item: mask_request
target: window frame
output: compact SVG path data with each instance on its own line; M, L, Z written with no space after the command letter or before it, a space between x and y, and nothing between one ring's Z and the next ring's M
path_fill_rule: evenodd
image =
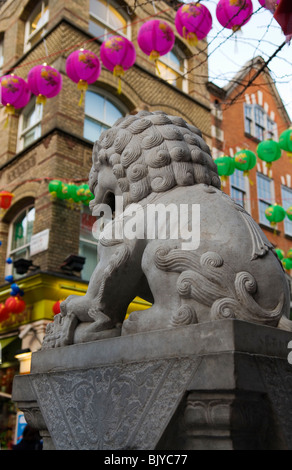
M121 114L125 116L129 111L124 104L113 95L105 90L95 87L89 87L87 92L96 93L107 101L108 101L114 106L121 112ZM86 112L86 104L85 102L84 109L84 120L83 133L83 137L91 142L94 142L98 137L95 138L95 140L91 140L86 137L85 136L85 124L86 118L108 129L111 127L107 122L102 119L96 119L96 117ZM104 110L103 112L103 119L104 117Z
M163 56L159 57L157 62L158 70L156 69L156 76L160 76L158 71L161 65L172 70L175 74L179 75L182 81L182 86L181 88L176 85L170 84L170 79L166 79L161 77L164 81L172 86L176 87L177 89L186 93L188 92L188 82L184 76L187 70L187 60L182 51L180 47L176 43L171 51L167 54ZM168 60L168 54L173 53L177 57L179 61L182 61L182 70L176 67L172 62Z
M238 204L242 206L246 211L247 209L247 194L246 179L242 172L241 171L236 169L234 173L229 177L230 189L230 195L233 200ZM242 200L243 204L241 204L237 198L233 195L233 190L242 194ZM242 186L239 184L242 183Z
M127 14L122 11L118 11L119 5L113 0L104 0L107 4L107 17L106 21L101 17L92 12L89 3L89 20L88 29L91 35L95 35L90 30L90 24L91 18L102 25L104 28L104 34L100 39L103 41L107 39L113 35L118 35L128 38L126 39L131 39L131 25L130 20ZM126 23L126 34L120 30L116 31L110 23L108 22L110 9L109 10L109 5L119 13L124 19ZM95 1L100 1L98 0L92 0Z
M46 32L45 28L49 21L50 14L49 5L49 0L40 0L35 6L29 16L25 24L24 47L24 52L26 52L31 49L32 45L31 42L34 37L41 31ZM41 17L44 16L44 12L47 11L46 17L44 21L40 27L36 29L31 33L30 32L30 26L32 22L32 21L36 16L36 11L38 10L40 3L41 5L41 10L42 14ZM47 10L46 7L46 2L47 4Z
M290 188L284 185L281 185L281 190L282 206L285 210L285 211L290 207L292 206L292 188ZM287 218L289 217L285 217L284 222L284 231L285 235L292 237L292 221ZM288 201L286 204L286 197L284 196L284 192L286 191L291 194L291 200L290 204Z
M256 178L257 180L257 192L258 204L259 222L260 224L265 226L271 228L271 225L267 218L263 214L263 219L261 219L261 213L262 215L261 207L261 203L262 203L268 206L266 208L273 204L275 199L274 194L274 180L267 176L262 173L257 172ZM270 198L269 200L265 198L260 195L259 190L261 186L259 183L259 179L261 179L266 182L270 183Z
M20 251L25 250L26 253L25 256L21 256L22 258L29 259L30 257L30 245L31 237L23 246L12 249L12 241L15 221L20 217L22 213L26 212L26 218L31 209L35 209L35 204L31 203L26 206L22 207L13 218L10 222L9 226L8 235L7 254L7 258L13 258L13 255ZM6 275L12 274L13 268L13 264L8 264L7 262L5 272ZM35 212L34 214L34 218L33 222L35 223ZM33 235L33 229L32 232Z
M274 140L278 140L278 131L277 124L267 112L264 107L258 104L244 103L244 132L248 135L254 137L257 141L261 141L269 138Z
M42 129L41 125L43 114L43 105L35 103L37 98L33 97L28 104L22 111L19 118L18 135L18 139L17 150L20 151L27 147L37 140L37 139L41 137ZM36 111L37 119L35 123L25 128L23 128L26 116L35 109ZM34 129L38 129L38 134L31 143L25 145L25 136Z

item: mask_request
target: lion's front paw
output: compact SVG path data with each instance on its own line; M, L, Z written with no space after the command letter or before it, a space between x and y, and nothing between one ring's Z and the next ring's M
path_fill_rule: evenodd
M42 349L49 349L68 345L72 344L73 334L77 324L77 317L68 315L64 316L60 313L60 314L55 315L53 323L48 324L46 332L42 345Z

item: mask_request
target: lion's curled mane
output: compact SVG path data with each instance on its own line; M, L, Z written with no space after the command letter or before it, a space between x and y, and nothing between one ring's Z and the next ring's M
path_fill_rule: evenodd
M137 203L152 193L163 193L177 186L190 186L201 183L214 186L220 189L221 184L216 165L213 160L208 146L204 141L200 131L194 126L187 124L182 118L168 115L160 111L156 112L141 111L137 114L124 117L118 120L113 128L102 133L99 140L95 143L93 151L93 164L89 177L90 188L93 193L96 185L98 172L101 165L110 165L123 194L125 206L131 203Z

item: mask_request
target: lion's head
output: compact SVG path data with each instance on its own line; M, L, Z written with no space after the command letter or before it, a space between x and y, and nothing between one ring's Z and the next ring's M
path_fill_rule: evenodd
M96 188L99 171L105 166L110 168L117 181L124 198L124 205L140 201L152 193L158 193L165 192L177 186L188 186L202 183L220 188L220 179L217 171L217 167L211 156L209 148L203 139L199 130L186 122L180 117L170 116L161 111L152 112L142 111L135 115L130 115L118 120L112 128L102 133L93 150L93 164L89 177L90 190L94 193Z

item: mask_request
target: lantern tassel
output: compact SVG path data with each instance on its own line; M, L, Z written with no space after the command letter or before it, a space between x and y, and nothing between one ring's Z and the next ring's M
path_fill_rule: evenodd
M15 109L14 106L13 106L8 103L5 108L5 112L7 115L4 125L4 128L7 128L9 121L9 116L14 114L15 113Z
M40 94L37 96L36 103L39 104L45 105L47 100L46 96L45 96L41 94Z
M184 39L188 42L189 45L194 47L197 46L198 42L198 38L196 34L187 30L185 26L183 26L183 35Z
M121 87L122 83L121 80L121 76L124 76L124 70L122 66L118 65L116 65L113 70L113 75L116 77L118 77L118 86L117 93L120 94L121 94Z
M77 89L81 91L80 99L78 105L79 106L81 106L83 102L84 96L86 92L88 87L88 83L84 80L80 79L77 85Z
M158 52L154 50L150 53L149 58L151 59L149 60L154 60L155 64L156 70L159 76L161 75L158 65L158 60L160 56L159 52Z
M244 171L243 174L243 176L247 176L249 181L250 185L253 185L254 184L252 180L250 179L249 175L249 171Z

